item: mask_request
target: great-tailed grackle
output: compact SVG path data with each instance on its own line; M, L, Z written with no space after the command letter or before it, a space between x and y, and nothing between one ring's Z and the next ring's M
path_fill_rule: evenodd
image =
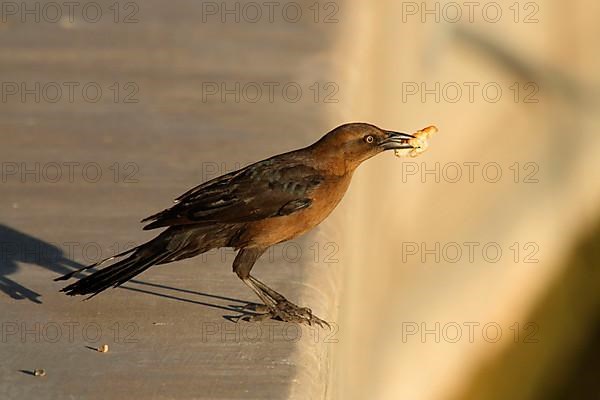
M266 306L266 312L254 317L258 319L272 317L291 322L326 324L307 308L297 306L250 274L251 269L257 260L270 246L295 238L316 226L330 214L345 194L354 171L362 162L385 150L413 149L409 142L416 137L409 134L383 130L373 125L362 123L349 123L336 128L308 147L278 155L216 178L193 188L177 198L173 206L141 221L152 221L143 229L168 228L152 240L134 248L56 279L61 280L68 279L76 273L119 257L129 256L61 289L69 295L97 294L110 287L117 287L152 266L192 257L215 248L232 247L239 251L233 263L233 269L240 279L253 290Z

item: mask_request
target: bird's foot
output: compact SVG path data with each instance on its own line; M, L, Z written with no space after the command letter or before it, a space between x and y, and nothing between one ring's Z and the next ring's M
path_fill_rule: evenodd
M311 326L314 324L323 327L331 328L329 323L312 314L311 308L300 307L292 303L286 299L277 301L273 307L269 307L268 312L249 317L249 321L261 321L268 318L279 319L285 322L297 323L300 324L305 323Z

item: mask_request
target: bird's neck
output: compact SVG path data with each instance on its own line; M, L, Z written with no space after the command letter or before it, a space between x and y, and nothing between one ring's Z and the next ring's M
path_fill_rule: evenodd
M331 151L331 148L324 148L321 146L312 145L302 150L312 155L311 159L314 160L315 167L334 175L342 177L347 175L351 175L360 163L356 163L346 159L343 153L336 151Z

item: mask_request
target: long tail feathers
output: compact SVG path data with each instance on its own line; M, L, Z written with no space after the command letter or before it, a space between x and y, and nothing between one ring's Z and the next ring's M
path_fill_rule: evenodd
M82 268L55 279L57 281L69 279L78 273L95 267L123 256L127 257L117 261L65 287L60 290L68 295L91 295L90 298L111 287L117 287L121 285L152 266L191 257L205 252L213 248L224 247L229 244L231 236L235 234L240 229L235 225L221 227L200 227L180 229L176 227L172 227L164 231L153 239L139 246L96 263Z
M86 270L94 268L114 259L126 255L136 250L141 246L138 246L123 252L104 259L93 264L83 267L59 277L54 279L54 281L58 281L67 280L74 276L74 275Z
M139 254L144 252L135 252L127 258L117 262L103 269L83 278L76 282L60 290L68 295L80 295L91 294L88 299L96 295L110 287L117 287L154 265L166 259L172 255L168 252L153 254ZM80 269L82 270L87 269L116 257L113 257L91 266ZM79 271L74 272L57 279L66 279Z

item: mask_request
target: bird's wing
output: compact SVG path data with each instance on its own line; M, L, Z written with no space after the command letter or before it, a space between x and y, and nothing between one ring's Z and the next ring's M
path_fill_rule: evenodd
M309 206L312 202L309 196L312 190L324 180L322 173L314 168L298 163L284 162L270 159L254 164L242 169L219 177L193 188L176 199L176 204L170 208L146 218L141 222L154 221L144 227L145 230L168 226L191 224L235 223L246 222L290 214Z

